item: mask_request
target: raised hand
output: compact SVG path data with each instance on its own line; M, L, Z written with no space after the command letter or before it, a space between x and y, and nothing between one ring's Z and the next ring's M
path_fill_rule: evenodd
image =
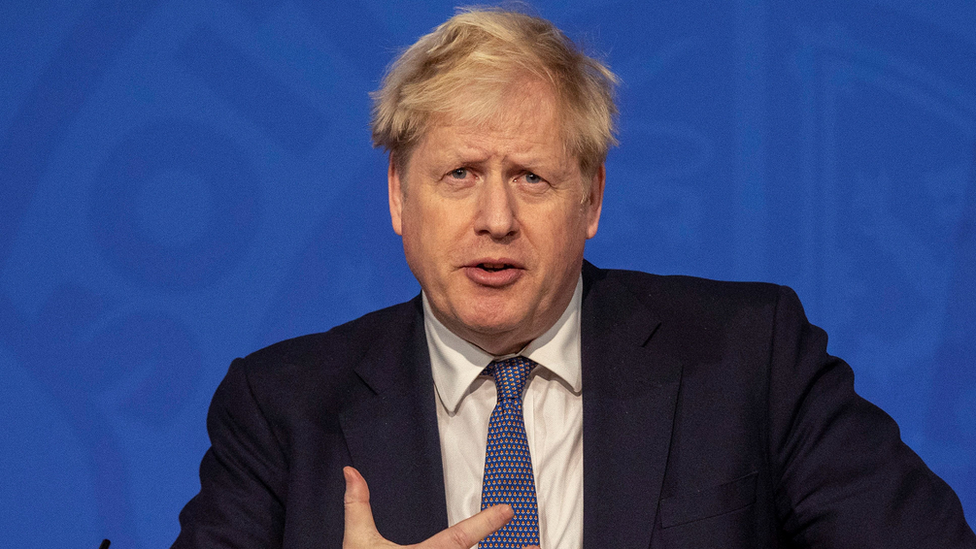
M416 545L402 546L392 543L381 536L375 526L369 502L369 491L366 481L355 468L345 467L343 471L346 484L344 500L345 514L345 525L343 543L343 549L388 549L400 547L413 547L419 549L469 549L493 532L503 527L515 514L509 505L499 505L488 508Z

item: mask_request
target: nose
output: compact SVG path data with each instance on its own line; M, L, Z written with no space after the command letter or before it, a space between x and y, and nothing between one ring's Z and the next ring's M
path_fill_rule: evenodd
M512 237L518 232L518 225L515 199L512 186L507 183L502 177L489 177L482 185L478 198L478 209L475 224L475 230L480 235L487 235L496 240L500 240Z

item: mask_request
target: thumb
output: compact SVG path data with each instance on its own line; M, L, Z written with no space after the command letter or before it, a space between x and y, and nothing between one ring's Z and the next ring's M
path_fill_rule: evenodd
M483 510L475 515L464 520L430 538L418 546L427 549L467 549L476 545L490 534L500 529L513 518L514 512L510 505L504 504L493 506Z
M352 549L369 546L382 539L375 526L369 502L369 491L367 483L360 473L354 467L344 467L343 471L346 487L344 498L344 528L343 549Z

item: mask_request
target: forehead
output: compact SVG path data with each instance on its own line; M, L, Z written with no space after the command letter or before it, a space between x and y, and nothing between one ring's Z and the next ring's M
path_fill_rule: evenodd
M464 91L455 103L455 107L432 116L421 143L431 144L435 141L440 147L448 146L456 153L466 152L475 153L480 149L501 149L513 154L545 150L546 154L565 157L565 141L557 102L549 87L533 81L516 81L511 83L505 94L494 101L487 103L473 91Z

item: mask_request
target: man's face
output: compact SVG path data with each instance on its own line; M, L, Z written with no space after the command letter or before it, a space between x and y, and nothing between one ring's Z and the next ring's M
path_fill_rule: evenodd
M402 236L407 262L423 288L436 318L458 335L495 355L515 352L553 325L570 301L581 270L585 240L594 236L598 228L605 174L603 166L585 182L577 159L567 153L560 137L553 97L543 85L530 85L504 102L490 125L472 125L437 119L421 142L414 149L402 174L392 161L389 176L389 195L393 229Z

